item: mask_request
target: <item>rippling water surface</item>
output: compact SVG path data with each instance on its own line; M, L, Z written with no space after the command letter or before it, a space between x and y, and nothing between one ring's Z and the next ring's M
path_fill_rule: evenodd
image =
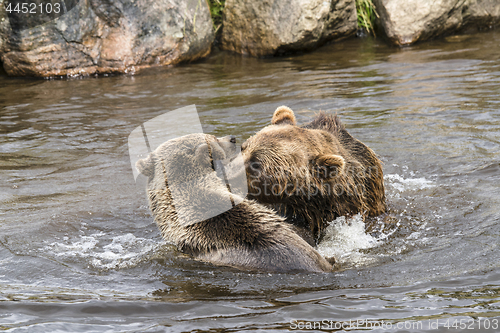
M401 49L391 48L376 39L357 39L327 46L311 54L272 59L256 59L218 52L205 61L169 69L155 69L138 75L60 80L35 80L0 77L0 330L25 332L186 332L196 330L218 332L303 329L325 330L418 332L425 331L500 331L500 31L458 36ZM307 122L319 109L339 114L351 133L376 151L383 161L390 216L367 233L358 217L333 222L318 250L339 257L340 270L329 274L279 274L249 273L197 262L163 242L149 212L143 186L135 184L128 156L127 137L138 125L167 111L196 103L205 132L217 135L235 134L240 142L269 123L275 107L285 104L295 110L299 122Z

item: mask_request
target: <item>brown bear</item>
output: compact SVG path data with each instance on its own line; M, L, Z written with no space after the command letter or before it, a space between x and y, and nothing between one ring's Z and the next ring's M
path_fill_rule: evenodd
M288 223L274 211L252 200L247 199L233 191L234 183L230 186L223 166L239 152L236 146L234 137L217 138L206 134L192 134L170 140L161 145L146 158L138 161L136 166L140 173L148 177L147 192L151 211L164 239L176 245L178 249L199 259L219 265L231 266L237 268L273 272L286 272L301 271L324 272L331 271L332 265L304 240L294 232L294 227ZM243 164L239 173L245 175ZM246 180L244 176L243 181L246 188Z
M315 240L319 240L328 222L340 216L348 216L360 213L364 216L376 216L386 212L385 194L381 162L372 150L349 134L338 117L321 112L309 123L301 127L297 126L295 116L292 110L285 106L280 106L274 113L271 124L245 141L241 147L248 180L248 197L275 209L279 214L287 218L288 222L302 228L310 229Z

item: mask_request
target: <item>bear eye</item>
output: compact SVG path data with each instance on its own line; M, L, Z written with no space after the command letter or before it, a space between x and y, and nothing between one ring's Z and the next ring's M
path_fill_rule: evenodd
M236 143L236 137L235 136L231 136L229 141L234 144Z

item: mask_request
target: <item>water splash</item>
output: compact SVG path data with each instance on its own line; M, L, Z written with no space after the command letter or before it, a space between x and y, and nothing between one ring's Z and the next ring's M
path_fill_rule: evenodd
M155 240L137 237L130 233L113 237L110 243L108 234L101 232L85 236L80 236L79 239L71 241L68 237L64 237L62 242L54 242L46 246L44 250L60 258L67 259L77 258L81 260L82 258L87 260L93 268L104 270L130 268L135 266L153 256L156 251L163 243L159 243Z
M375 258L366 254L359 252L359 250L369 249L377 246L381 243L381 239L378 239L366 233L365 228L365 223L361 215L359 214L349 218L344 216L340 217L329 223L324 236L317 248L319 253L326 257L334 257L338 263L346 265L352 265L356 266L370 263L375 261Z
M400 192L411 190L418 190L422 189L431 188L435 186L432 181L428 180L424 177L418 178L405 178L397 174L388 174L383 177L387 185L391 186L395 189Z

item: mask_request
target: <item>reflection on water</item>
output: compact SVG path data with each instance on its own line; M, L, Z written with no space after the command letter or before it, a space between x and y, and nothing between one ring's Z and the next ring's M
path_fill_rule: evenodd
M500 318L500 208L500 33L494 31L396 49L370 39L352 40L327 46L311 54L275 59L254 59L220 52L201 62L167 69L146 71L140 75L60 80L35 80L0 77L0 325L2 329L41 331L159 331L288 329L292 320L345 322L360 319L386 320L392 323L423 322L423 327L404 328L408 332L433 331L429 325L434 320L474 319L473 328L485 330L484 319ZM145 121L172 110L196 103L204 131L219 136L235 134L239 143L269 123L274 108L284 104L295 110L298 122L305 123L318 109L339 114L351 133L376 151L383 161L390 215L374 220L366 233L357 219L335 221L319 250L340 257L340 270L330 274L269 274L243 272L195 261L163 242L148 210L143 183L136 186L128 157L127 138L131 131Z

